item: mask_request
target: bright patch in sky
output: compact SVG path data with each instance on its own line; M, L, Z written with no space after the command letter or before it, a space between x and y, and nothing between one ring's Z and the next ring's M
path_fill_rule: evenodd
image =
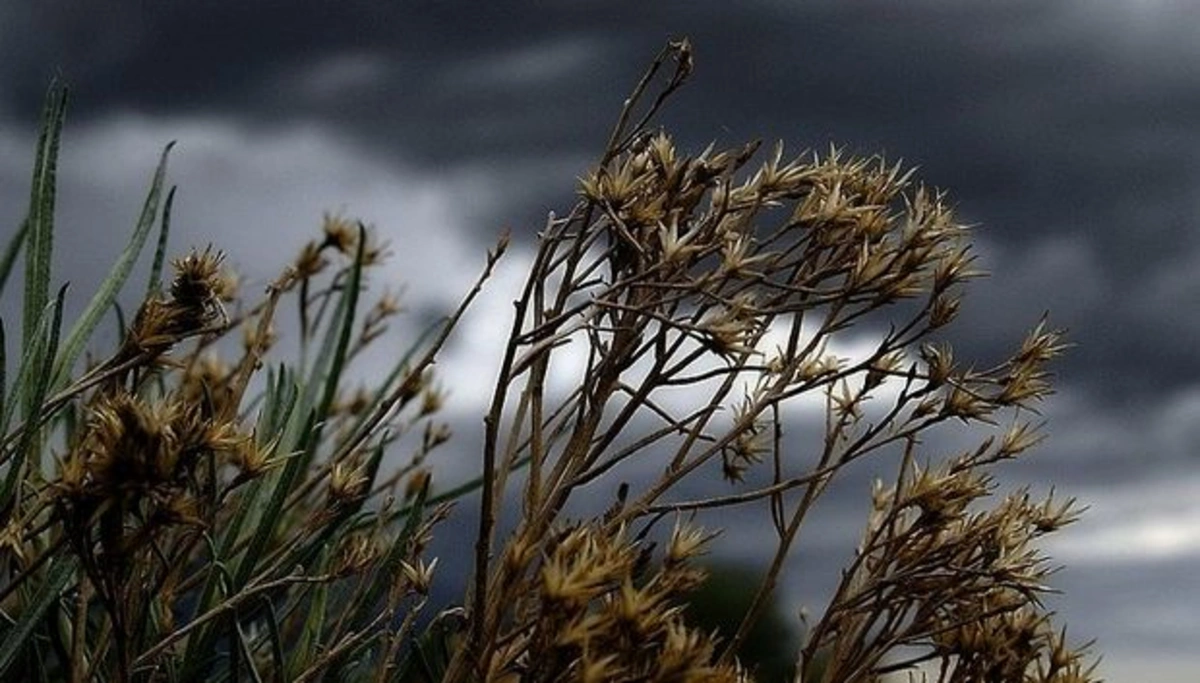
M1070 492L1090 507L1080 521L1048 540L1046 546L1051 556L1069 566L1088 562L1121 563L1153 562L1188 557L1200 557L1200 469L1195 472L1126 484L1118 489L1075 489Z
M310 238L319 237L323 212L339 213L377 227L378 237L391 244L392 259L385 275L376 276L376 285L404 286L412 298L406 303L441 305L456 301L484 260L487 245L471 234L465 221L499 202L488 176L477 168L450 169L434 173L378 160L327 128L314 124L259 131L218 119L154 119L126 114L67 129L60 167L59 243L84 247L58 251L59 271L78 275L77 260L115 257L134 222L163 145L176 139L168 167L168 183L179 186L172 218L171 254L210 243L227 252L229 263L241 271L255 288L276 275ZM28 181L4 168L0 196L8 206L23 206ZM25 136L0 133L0 149L33 149L32 138L24 146L18 141ZM90 265L95 273L109 261ZM97 255L88 245L102 246Z

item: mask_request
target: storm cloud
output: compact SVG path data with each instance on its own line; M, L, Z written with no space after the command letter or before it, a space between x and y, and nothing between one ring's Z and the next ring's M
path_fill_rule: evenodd
M24 212L39 103L52 76L72 86L60 200L61 251L55 268L86 288L120 249L162 145L176 139L170 178L179 185L175 246L216 242L252 280L268 278L313 228L324 210L343 210L372 222L399 248L394 272L420 307L445 307L468 285L492 240L506 226L517 236L516 259L499 274L501 292L520 275L521 255L549 210L569 207L577 178L595 160L628 89L667 38L686 36L695 44L697 72L662 117L684 147L781 138L793 152L837 145L918 166L921 179L949 191L962 219L976 227L979 262L992 276L974 283L953 337L960 357L996 360L1046 311L1070 332L1073 350L1057 365L1059 393L1046 407L1050 439L1035 457L1006 474L1013 482L1051 483L1091 506L1091 515L1050 548L1067 567L1057 584L1067 592L1056 604L1077 635L1098 636L1112 682L1193 680L1200 658L1191 653L1200 618L1196 565L1200 560L1200 317L1200 69L1200 5L1180 0L753 2L406 3L359 0L331 3L50 1L0 4L0 228L7 235ZM485 374L492 360L475 353L507 315L504 294L496 294L469 319L446 361L449 384ZM471 396L452 396L468 430L478 428Z

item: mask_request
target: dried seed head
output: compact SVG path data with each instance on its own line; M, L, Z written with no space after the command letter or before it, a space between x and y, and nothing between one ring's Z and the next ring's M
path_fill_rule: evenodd
M297 256L293 264L296 279L305 280L311 278L322 272L327 267L329 262L322 253L320 246L315 242L308 242Z
M434 571L439 560L435 557L431 563L426 564L423 559L417 558L414 565L402 560L400 564L403 575L414 591L422 595L427 595L430 589Z
M335 463L331 469L329 479L329 497L335 503L345 503L357 501L367 494L370 482L362 466L343 461Z
M341 546L339 557L335 566L334 573L341 576L360 574L370 569L380 555L380 550L375 538L371 535L366 533L356 533L347 536Z
M372 394L364 387L359 387L346 402L343 408L347 414L356 416L365 413L370 406L372 401Z
M221 266L224 256L221 252L215 252L209 247L202 252L191 251L187 256L171 261L176 273L171 285L170 291L173 302L182 306L195 309L202 314L207 312L225 293L225 281L221 274Z
M616 669L615 664L618 659L617 655L611 654L600 656L593 655L589 650L585 650L580 662L579 683L606 683L612 680L616 680Z
M423 417L436 413L441 410L445 403L446 392L442 387L426 383L421 394L421 404L419 415Z
M814 383L838 371L841 365L841 360L836 356L826 353L822 346L804 357L797 370L796 379L801 382Z
M693 559L704 552L705 545L718 534L707 532L699 527L690 527L678 521L673 530L666 550L665 561L667 565L681 564Z
M698 235L699 231L695 229L683 235L677 220L672 220L667 223L659 221L657 231L658 244L660 251L660 262L669 268L687 268L704 250L706 246L698 241Z
M168 499L165 505L160 508L162 520L166 524L204 527L208 525L202 515L200 504L194 496L186 493L177 492Z
M904 353L900 349L874 357L870 362L863 380L863 388L865 392L869 392L884 384L889 376L897 372L904 360Z
M358 237L358 230L356 224L339 214L324 213L322 227L325 239L317 249L332 248L344 255L353 255Z
M956 417L965 422L976 420L986 421L995 410L995 406L989 401L970 390L959 384L955 384L946 394L942 408L942 413L949 416Z
M954 359L952 347L948 344L944 343L939 345L927 344L922 345L920 349L920 355L927 368L928 388L933 389L940 387L949 379L954 370Z
M80 445L80 457L87 471L86 478L90 484L103 491L114 491L122 489L143 489L174 480L180 474L176 469L180 453L178 439L172 425L174 416L171 406L162 403L150 404L126 393L100 396L91 407L87 433Z
M447 423L428 421L423 434L422 443L423 450L427 452L432 450L448 441L452 436L452 431Z
M405 310L399 294L393 291L385 291L377 300L374 306L377 317L382 318L391 317L403 312Z
M1039 443L1045 438L1044 434L1040 433L1037 427L1027 422L1019 422L1011 426L1002 437L997 452L998 456L1002 458L1011 458L1031 448Z
M933 277L933 290L937 293L942 293L954 286L972 278L979 277L982 273L971 268L975 259L965 247L954 250L949 250L941 252L935 266Z
M1014 360L1019 363L1035 362L1042 363L1058 357L1067 346L1062 340L1064 332L1060 330L1047 330L1046 325L1046 320L1042 319L1026 337L1018 354Z
M269 444L259 445L256 437L251 435L242 439L236 448L230 452L230 459L233 465L239 469L240 478L247 480L258 478L277 465L281 464L281 459L272 457L282 435L277 435Z
M25 533L23 521L14 516L8 520L0 534L0 557L9 554L17 560L22 567L27 559L25 549L26 545L23 539Z
M929 314L929 324L934 329L942 327L953 321L958 315L961 305L961 298L957 296L948 294L941 293L936 295L930 305Z
M767 436L763 428L758 426L752 426L738 432L728 446L722 449L722 472L725 479L733 484L743 482L746 471L754 465L762 462L764 453L768 451Z
M404 500L409 501L413 499L422 492L427 490L432 479L432 475L429 469L425 468L414 470L405 481L404 492Z
M373 225L364 225L365 242L363 246L363 267L375 266L384 262L390 254L388 250L388 243L379 240L377 231Z
M59 464L59 475L54 488L66 498L71 499L85 498L88 492L89 474L90 468L86 452L76 448Z
M231 369L223 359L214 352L204 352L195 361L187 364L180 379L180 386L179 395L184 403L201 403L207 399L215 399L214 395L217 389L224 386L229 376Z

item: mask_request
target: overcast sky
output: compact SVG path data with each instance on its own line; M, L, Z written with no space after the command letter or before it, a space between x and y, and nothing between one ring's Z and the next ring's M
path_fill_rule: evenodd
M79 299L117 252L130 228L162 145L177 139L169 177L177 185L174 248L216 242L253 283L266 281L317 227L322 211L341 210L376 224L398 254L392 270L418 308L442 309L464 291L494 237L508 225L525 245L548 210L569 207L575 181L596 157L619 104L649 58L673 35L691 37L698 71L663 119L686 147L777 137L797 151L835 143L919 165L922 179L950 191L964 220L973 224L981 263L993 276L973 287L955 337L960 357L994 359L1047 309L1078 346L1058 365L1059 393L1046 408L1051 439L1017 475L1081 498L1092 512L1050 549L1068 567L1056 580L1067 594L1056 603L1077 637L1097 637L1112 683L1195 681L1200 660L1200 525L1200 224L1200 2L1159 0L832 1L467 3L346 0L339 2L115 2L94 0L0 1L0 226L9 235L25 211L37 113L49 76L59 73L74 89L62 158L58 273L75 281ZM490 361L474 353L509 312L499 295L475 312L445 363L451 386L469 386ZM527 252L519 247L496 287L512 286ZM465 416L480 403L460 389L453 407Z

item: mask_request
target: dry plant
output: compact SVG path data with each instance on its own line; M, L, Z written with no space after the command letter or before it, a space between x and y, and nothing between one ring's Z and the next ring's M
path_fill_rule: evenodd
M84 344L113 304L158 216L166 153L130 245L64 343L59 340L63 295L49 296L54 167L66 98L52 88L35 168L30 215L0 265L6 277L19 249L26 251L23 356L3 412L0 671L45 681L339 680L406 681L745 681L753 678L735 656L778 585L804 524L832 483L853 463L872 458L895 469L891 485L878 484L864 535L827 607L797 646L797 682L851 683L903 676L926 681L1069 683L1095 680L1081 650L1072 648L1041 602L1050 568L1032 542L1074 519L1074 506L1018 491L996 500L990 470L1039 442L1034 406L1051 391L1045 364L1063 349L1059 333L1040 323L1011 356L984 371L960 362L938 335L958 314L963 283L975 275L966 234L940 192L917 185L901 166L831 151L786 159L781 145L755 165L756 144L687 156L654 123L661 107L693 70L690 45L674 41L657 57L628 100L597 167L581 180L581 198L567 215L547 219L520 296L486 417L479 478L434 495L427 457L450 436L437 414L442 399L430 376L433 360L508 244L502 239L463 304L405 354L376 386L350 390L346 370L384 331L399 308L390 295L365 308L360 293L385 252L365 228L333 215L258 304L244 304L211 249L177 259L169 286L159 286L172 194L164 202L150 285L116 352L71 376ZM694 562L716 535L697 526L695 515L734 506L761 507L777 539L751 607L727 643L688 625L683 607L705 576ZM461 607L423 615L437 561L424 555L447 503L477 488L480 504L472 573ZM946 459L921 453L922 437L952 424L980 425L987 434L979 447ZM285 299L296 301L299 358L274 364L275 317ZM817 439L795 438L789 426L799 404L822 407L823 425ZM847 329L880 330L869 353L839 353ZM684 483L725 478L728 490L688 499ZM609 495L603 515L577 517L569 503Z

